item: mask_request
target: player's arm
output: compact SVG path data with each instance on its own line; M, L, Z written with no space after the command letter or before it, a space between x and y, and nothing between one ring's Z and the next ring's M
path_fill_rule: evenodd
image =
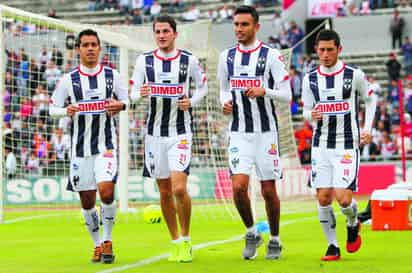
M64 107L65 102L68 97L69 87L70 89L71 83L71 82L67 75L64 75L60 80L56 87L50 100L49 112L50 116L59 117L64 116L68 116L72 117L75 113L79 111L79 108L75 105L69 105L66 107Z
M114 95L115 93L117 99L110 99L108 104L104 105L106 110L109 115L114 115L127 108L129 102L128 99L128 88L126 82L120 75L116 70L113 70L114 84Z
M227 51L225 51L220 54L219 59L218 66L217 77L219 81L220 91L220 101L222 105L224 114L227 115L231 114L233 109L232 108L232 96L230 90L230 84L229 86L227 67L226 65Z
M190 108L198 104L208 92L207 82L207 78L197 58L193 56L190 56L189 72L189 76L194 80L195 86L195 91L191 98L184 97L184 98L178 100L178 105L181 110L186 111Z
M133 102L138 101L139 99L143 97L147 97L150 93L150 86L145 82L146 80L145 63L144 59L144 55L140 55L136 60L136 61L131 81L131 90L130 97Z
M361 144L367 144L371 142L372 138L372 127L375 115L377 104L377 97L372 88L371 89L369 83L366 79L364 72L359 69L355 70L355 74L356 86L355 86L359 92L361 97L365 104L365 116L364 129L361 135Z
M314 108L316 103L312 92L310 88L309 76L305 75L303 80L302 83L302 93L303 113L303 117L308 120L310 121L314 120L318 120L322 119L322 114Z

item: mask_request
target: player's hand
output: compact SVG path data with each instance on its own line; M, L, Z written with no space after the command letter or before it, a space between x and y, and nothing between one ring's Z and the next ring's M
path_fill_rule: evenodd
M225 103L224 103L223 107L223 111L224 115L230 115L232 112L233 108L233 104L231 100L229 101Z
M360 145L361 143L361 145L365 145L371 143L372 139L372 135L368 132L362 132L361 137Z
M188 111L191 106L191 100L186 96L184 96L178 100L177 103L178 106L180 110L184 111Z
M124 109L124 104L123 102L111 99L110 101L109 99L105 105L105 109L108 115L111 116L112 116L118 113Z
M151 91L151 87L147 84L145 84L141 86L140 89L140 95L141 97L145 97L149 96Z
M67 114L69 117L73 117L77 111L78 112L80 110L79 107L78 107L74 105L70 105L66 108Z
M312 118L314 121L318 121L322 119L323 117L322 113L317 110L313 109L311 113L312 117Z
M267 93L266 92L265 88L259 87L251 87L246 89L245 94L247 97L252 98L252 99L258 97L263 96Z

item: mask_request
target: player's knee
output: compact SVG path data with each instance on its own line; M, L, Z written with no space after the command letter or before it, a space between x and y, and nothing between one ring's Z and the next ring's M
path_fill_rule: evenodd
M243 195L248 193L247 189L248 188L242 185L237 184L233 184L233 193L235 197L238 196L243 196Z
M81 200L81 205L83 209L88 210L92 209L95 205L95 202L92 200Z
M262 195L265 200L272 200L276 198L277 198L276 191L273 189L262 189Z
M178 186L173 188L173 195L178 199L183 198L187 193L187 191L186 187L182 186Z
M347 199L341 199L343 200L338 200L339 205L343 208L345 208L351 205L351 200Z
M327 195L320 195L322 196L318 196L318 201L320 206L328 206L332 203L332 199L331 196Z
M164 189L160 188L159 190L160 196L160 198L164 200L167 199L171 199L173 198L173 194L171 190L169 189Z
M107 204L111 204L114 200L114 196L113 191L109 190L105 190L100 192L100 198L103 203Z

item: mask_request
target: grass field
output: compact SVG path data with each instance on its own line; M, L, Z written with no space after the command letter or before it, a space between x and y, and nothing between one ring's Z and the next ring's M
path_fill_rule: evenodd
M253 261L245 261L240 258L244 242L239 237L244 233L244 229L238 220L227 219L208 221L206 217L195 211L192 223L192 239L195 246L193 263L187 264L170 263L165 259L169 246L169 239L165 224L146 224L141 221L140 214L127 214L119 215L114 232L114 246L116 261L112 265L92 264L88 261L92 252L92 244L85 227L80 220L79 210L49 211L6 211L6 223L0 226L0 273L29 272L33 273L102 272L187 273L264 273L268 272L293 273L347 273L351 272L378 273L412 273L411 250L412 232L374 232L365 224L362 228L363 247L357 254L349 254L345 252L346 229L343 215L338 215L338 237L342 253L342 261L325 263L319 260L327 248L317 217L314 201L294 203L290 202L283 203L281 223L281 237L284 247L281 260L275 261L264 260L265 246L260 247L257 259Z

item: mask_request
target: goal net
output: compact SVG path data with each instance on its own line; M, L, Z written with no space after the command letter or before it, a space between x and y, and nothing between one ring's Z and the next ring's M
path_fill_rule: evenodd
M77 33L88 26L49 18L0 5L1 32L0 45L2 56L0 71L0 85L4 100L2 115L3 122L1 143L4 154L1 165L2 185L0 210L1 215L23 210L42 211L46 210L61 211L72 211L79 206L78 195L65 190L68 174L70 141L69 118L53 119L48 114L48 101L60 76L78 65L78 58L74 49L74 39ZM227 166L227 120L223 117L219 99L219 89L216 74L219 50L213 45L213 32L209 24L178 25L178 47L187 49L199 58L206 71L208 78L209 92L204 101L193 109L194 133L193 137L191 173L188 180L188 189L194 203L193 216L209 219L217 219L230 216L238 220L232 200L231 184ZM142 103L133 103L128 111L119 115L119 134L120 164L117 197L120 201L120 209L124 212L131 208L139 212L142 206L159 202L159 192L153 180L142 178L143 154L143 135L148 104ZM99 34L102 44L101 63L118 69L124 78L129 79L137 56L154 48L152 27L102 26L92 26ZM299 163L288 104L276 104L281 126L280 145L282 159L286 168L284 181L277 184L281 197L306 193ZM259 183L252 178L251 191L258 216L263 210L259 196ZM284 50L283 55L288 66L290 50ZM14 159L16 164L15 170L8 165Z

